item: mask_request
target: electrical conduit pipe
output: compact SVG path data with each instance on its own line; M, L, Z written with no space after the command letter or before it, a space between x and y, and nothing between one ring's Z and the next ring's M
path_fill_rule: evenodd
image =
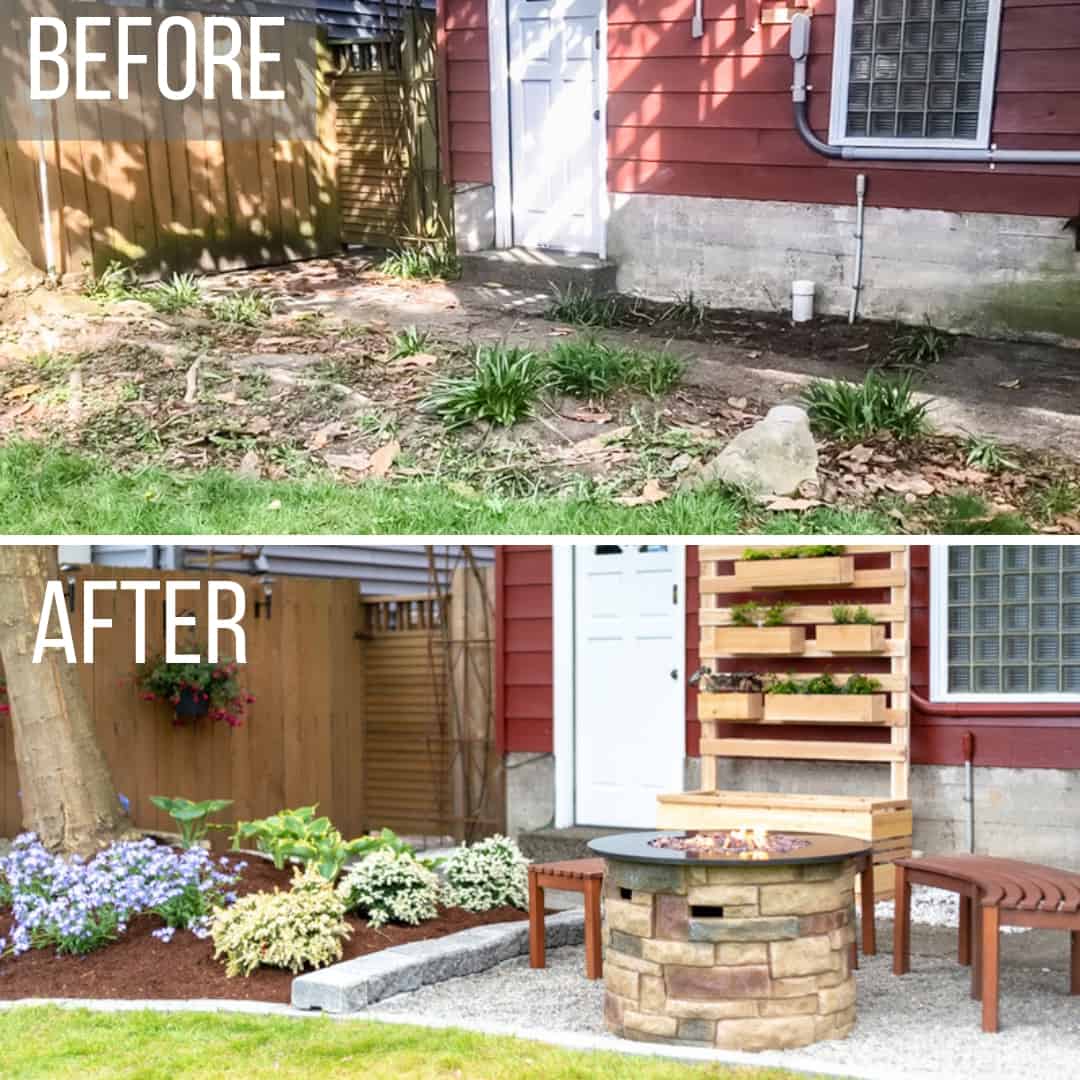
M792 17L790 40L790 55L794 63L792 94L795 127L804 142L817 153L828 158L855 161L915 161L936 162L1080 165L1080 150L1007 150L992 146L987 149L954 149L903 147L837 146L821 140L811 129L808 118L808 103L807 66L810 49L811 17L803 12Z

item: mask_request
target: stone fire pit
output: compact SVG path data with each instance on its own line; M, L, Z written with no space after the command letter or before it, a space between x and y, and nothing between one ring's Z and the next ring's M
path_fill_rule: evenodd
M870 849L863 841L828 834L736 832L661 832L621 834L592 841L589 846L606 860L604 941L605 1021L610 1030L628 1038L748 1050L793 1048L849 1035L855 1023L855 985L849 962L854 935L854 878L857 859Z

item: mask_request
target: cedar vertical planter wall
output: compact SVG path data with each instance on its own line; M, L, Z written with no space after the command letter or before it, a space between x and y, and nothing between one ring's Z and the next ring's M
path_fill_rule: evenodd
M841 683L854 674L870 675L882 685L876 695L763 695L760 708L726 709L723 693L700 696L702 790L659 796L658 826L665 828L725 828L761 825L779 829L835 832L870 840L875 852L877 888L884 893L891 885L891 860L911 850L912 817L909 797L909 573L907 549L899 546L847 546L841 555L827 558L741 561L742 548L701 547L700 661L718 672L750 672L764 676L789 674L800 680L828 672ZM836 795L826 792L804 795L720 790L717 763L722 759L769 759L781 770L787 761L830 761L889 767L890 797ZM801 648L786 654L764 652L732 630L731 606L749 599L768 604L783 600L794 604L785 615L788 630L806 638ZM866 606L876 625L833 624L832 605ZM820 642L816 633L827 628Z
M220 822L263 816L287 807L316 803L347 836L385 825L401 832L441 834L451 831L454 795L449 762L446 646L433 596L360 597L356 581L275 577L271 619L254 617L254 604L263 597L256 577L89 567L77 572L76 579L235 580L246 590L248 663L241 671L242 687L256 697L243 726L236 729L203 718L190 727L173 727L168 705L143 701L134 679L132 594L108 591L96 595L96 614L114 619L114 628L97 632L94 665L79 668L117 789L129 799L136 825L149 829L171 829L172 821L149 802L150 794L232 798L235 805L215 819ZM22 828L10 718L0 716L0 836L15 836ZM148 656L163 651L163 591L147 595ZM202 619L205 605L201 593L181 594L180 609Z

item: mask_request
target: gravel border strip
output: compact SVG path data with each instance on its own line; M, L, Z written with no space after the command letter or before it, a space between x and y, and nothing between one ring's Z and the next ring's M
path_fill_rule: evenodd
M292 983L291 1003L294 1008L340 1014L354 1012L388 997L461 976L479 973L529 951L528 921L474 927L438 938L407 943L298 976ZM584 938L584 912L580 909L546 916L546 943L550 948L581 943Z

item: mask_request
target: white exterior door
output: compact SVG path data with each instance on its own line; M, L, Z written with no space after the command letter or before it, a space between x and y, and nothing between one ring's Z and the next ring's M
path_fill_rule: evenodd
M682 790L685 747L685 548L681 545L606 544L576 547L575 555L575 764L576 820L579 824L655 828L657 794Z
M578 252L603 253L603 200L607 199L604 166L605 113L603 87L602 0L508 0L508 19L513 238L515 245Z

